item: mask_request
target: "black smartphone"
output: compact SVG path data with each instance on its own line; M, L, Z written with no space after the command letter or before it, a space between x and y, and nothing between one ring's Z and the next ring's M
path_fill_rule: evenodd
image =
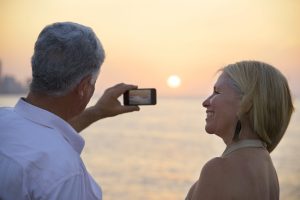
M154 88L143 88L139 89L135 89L126 91L123 95L123 99L124 105L155 105L156 103L156 89Z

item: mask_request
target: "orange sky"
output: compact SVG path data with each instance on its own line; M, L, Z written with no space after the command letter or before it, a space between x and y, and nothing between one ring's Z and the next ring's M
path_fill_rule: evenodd
M125 0L87 0L83 1L71 0L64 1L60 0L43 1L23 0L0 0L0 56L3 66L3 73L15 76L18 80L23 81L31 75L30 60L33 50L34 43L40 31L46 25L58 21L73 21L92 27L102 42L106 51L107 57L101 71L100 79L97 84L97 92L101 93L105 88L119 82L135 83L141 87L156 87L159 95L193 96L206 95L211 91L214 72L219 68L227 64L246 59L253 59L265 61L280 69L288 78L293 93L300 96L300 36L300 1L296 0L187 0ZM176 74L182 78L182 84L178 89L169 88L166 83L166 79L172 74Z

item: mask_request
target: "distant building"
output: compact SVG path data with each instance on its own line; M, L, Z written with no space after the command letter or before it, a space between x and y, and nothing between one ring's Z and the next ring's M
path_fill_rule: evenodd
M2 63L0 59L0 94L15 94L26 93L28 90L28 86L25 86L18 82L14 77L10 76L2 76Z

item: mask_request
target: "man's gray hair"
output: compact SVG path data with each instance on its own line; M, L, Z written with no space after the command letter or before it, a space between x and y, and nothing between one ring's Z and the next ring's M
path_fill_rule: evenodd
M34 53L31 60L32 66L32 82L30 86L31 91L51 95L60 96L65 94L74 88L85 76L97 74L105 58L105 54L102 46L99 40L91 28L76 23L68 22L61 23L55 23L47 26L41 31L35 44Z

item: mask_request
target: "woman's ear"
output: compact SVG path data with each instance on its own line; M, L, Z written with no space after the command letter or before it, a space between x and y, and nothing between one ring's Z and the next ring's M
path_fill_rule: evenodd
M253 105L251 101L251 97L250 99L249 96L243 96L242 101L241 99L240 107L238 115L239 116L247 115L250 111L251 110Z

